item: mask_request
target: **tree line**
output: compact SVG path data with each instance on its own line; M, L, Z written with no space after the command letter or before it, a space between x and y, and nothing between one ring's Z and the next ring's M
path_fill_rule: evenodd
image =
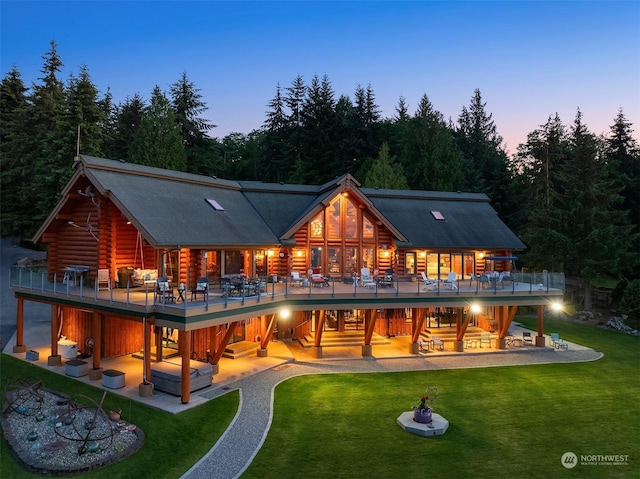
M43 58L39 80L27 88L16 65L5 75L0 86L0 120L1 186L0 233L4 236L30 238L58 201L62 190L72 173L76 153L230 179L309 184L321 184L348 172L366 187L486 193L499 214L530 248L521 257L528 267L561 271L582 279L585 285L607 278L629 280L638 279L640 167L640 150L622 108L617 112L608 135L596 136L587 129L579 109L572 124L566 127L556 113L531 134L510 158L478 88L474 91L468 106L463 106L457 119L445 119L424 93L414 113L410 112L405 98L400 96L392 118L382 118L372 86L357 86L352 96L335 93L328 77L313 76L308 83L299 75L287 86L277 85L274 97L267 103L264 124L248 134L232 133L220 139L212 135L215 125L204 116L208 109L200 93L185 71L166 93L156 84L147 102L138 92L115 104L109 90L101 96L84 65L64 83L60 78L62 63L53 40Z

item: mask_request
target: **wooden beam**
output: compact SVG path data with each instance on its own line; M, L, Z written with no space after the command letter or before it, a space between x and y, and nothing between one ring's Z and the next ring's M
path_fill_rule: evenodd
M16 347L20 347L24 346L24 298L17 298L16 323ZM57 340L56 343L57 346Z
M375 330L376 314L376 309L366 309L365 312L365 332L364 345L370 345L371 343L372 337Z
M499 336L502 340L508 333L509 329L518 310L518 306L516 304L515 306L511 306L508 310L507 316L505 320L502 328L499 333Z
M544 327L543 323L544 313L544 306L542 305L538 305L537 312L537 335L538 337L542 337L544 333Z
M472 315L468 313L464 320L462 320L463 310L462 308L456 308L457 312L456 317L456 331L457 329L456 337L458 341L462 341L472 317Z
M262 337L260 345L261 349L266 349L272 337L276 322L276 313L274 313L266 325L264 332L262 333ZM264 318L266 319L266 315Z
M324 309L320 310L316 310L315 319L315 329L314 346L318 347L321 346L322 335L323 331L323 327L325 319L325 310Z
M190 331L180 331L178 333L179 347L182 364L181 379L181 404L187 404L190 400L190 368L191 346L192 336Z
M417 343L420 337L420 334L426 321L426 308L412 308L412 343Z
M52 304L51 309L51 356L58 356L58 331L60 327L60 320L59 315L60 307Z
M101 363L101 358L102 350L101 352L102 334L102 314L94 311L92 318L92 330L93 342L94 342L92 354L93 356L93 369L100 369Z
M143 384L147 384L151 376L151 334L152 322L147 319L143 319L144 326L143 327ZM162 360L162 352L160 348L160 356L155 356L158 362Z
M233 336L233 332L239 321L236 321L228 324L228 328L220 344L212 356L211 364L217 365L219 362L223 354L226 347Z

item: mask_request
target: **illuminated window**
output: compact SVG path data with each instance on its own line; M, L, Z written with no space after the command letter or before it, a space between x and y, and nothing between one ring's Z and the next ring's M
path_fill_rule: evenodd
M340 195L334 201L327 210L328 213L327 218L327 236L332 239L341 239L341 205L342 203Z
M367 218L363 216L363 238L366 239L373 239L374 237L374 226L372 222Z
M315 238L322 238L323 236L324 225L323 216L324 213L320 213L311 221L310 226L311 232L311 236Z
M345 222L345 238L350 239L354 239L358 237L357 219L358 215L358 209L352 201L348 200L346 202L347 204Z

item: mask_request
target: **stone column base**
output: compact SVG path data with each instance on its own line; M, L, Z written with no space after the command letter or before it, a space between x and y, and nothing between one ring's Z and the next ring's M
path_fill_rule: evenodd
M142 397L151 397L152 395L154 386L153 383L140 383L139 386L139 396Z
M417 343L411 343L410 346L410 354L419 354L419 344Z
M102 378L102 374L103 370L102 368L94 368L89 370L89 380L94 381L99 380Z
M464 350L464 341L455 340L454 343L454 350L457 352L463 352Z
M545 337L543 336L536 336L535 339L535 345L538 347L544 347L545 345Z
M364 357L368 357L372 356L372 345L368 345L364 344L366 345L362 345L362 356Z
M61 355L53 355L48 357L48 366L60 366L61 364Z
M259 348L257 351L257 356L260 357L267 357L268 355L268 350L265 348Z
M211 364L212 368L212 374L219 374L219 364Z
M27 349L26 345L15 345L13 348L13 353L25 353Z
M323 357L323 353L322 346L314 346L313 349L313 357L318 359Z
M506 343L505 338L497 338L495 341L495 348L498 349L505 349L506 347Z

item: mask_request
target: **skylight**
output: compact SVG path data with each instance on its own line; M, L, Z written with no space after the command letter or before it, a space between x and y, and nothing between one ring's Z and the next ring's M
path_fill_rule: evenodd
M207 198L206 200L209 205L213 207L216 211L224 211L224 209L217 201L213 199Z
M435 219L440 221L444 221L445 219L441 212L432 210L430 213L434 218Z

